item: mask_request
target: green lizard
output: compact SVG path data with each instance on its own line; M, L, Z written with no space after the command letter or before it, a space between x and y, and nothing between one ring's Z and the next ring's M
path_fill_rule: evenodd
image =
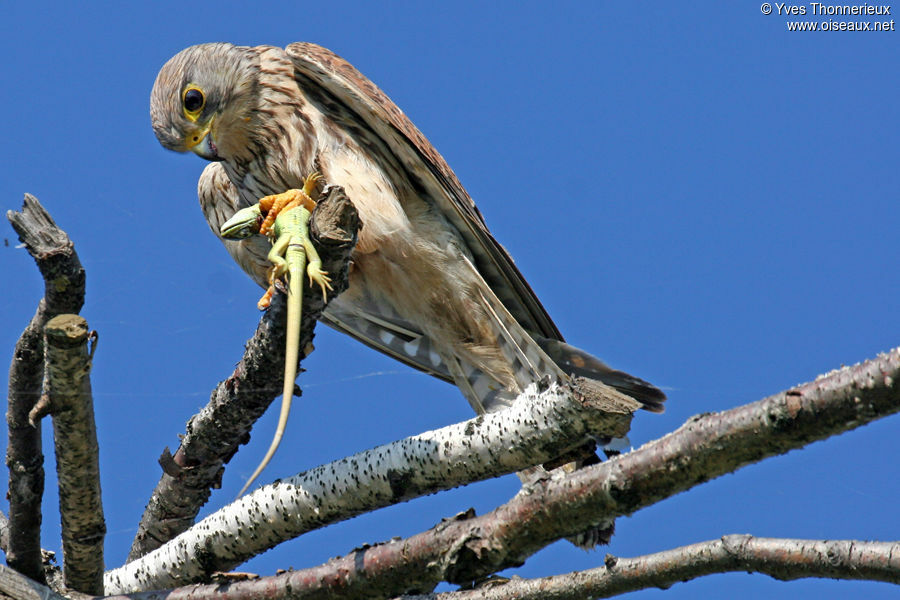
M260 309L267 308L274 290L274 282L285 275L288 283L288 306L285 362L282 403L275 435L263 459L239 493L238 497L242 495L265 468L277 449L283 436L290 410L299 357L299 344L302 304L302 283L304 267L311 284L318 283L325 298L331 287L327 272L322 271L320 257L309 239L308 224L315 203L310 197L320 176L315 173L306 178L302 190L293 189L278 195L263 197L258 204L240 210L221 226L221 236L227 239L245 239L257 233L267 234L274 243L267 257L273 265L269 272L269 287L258 303Z

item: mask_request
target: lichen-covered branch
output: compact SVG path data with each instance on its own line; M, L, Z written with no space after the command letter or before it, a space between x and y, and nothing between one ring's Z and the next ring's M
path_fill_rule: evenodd
M789 580L812 577L845 580L862 580L900 583L900 542L879 542L844 540L808 540L759 538L748 535L730 535L721 538L635 558L618 558L606 555L606 566L584 571L535 579L518 579L477 589L416 596L403 596L402 600L580 600L586 598L605 598L652 587L665 589L677 583L716 573L737 572L762 573L779 580Z
M103 545L106 529L101 500L98 447L89 374L93 353L88 351L88 343L91 336L86 321L78 315L65 314L52 318L45 327L47 390L53 423L59 493L65 585L69 588L85 593L103 594Z
M248 439L251 427L281 392L285 351L286 305L283 294L276 294L269 309L262 317L254 335L248 342L243 356L232 374L215 388L207 406L190 420L179 448L172 456L167 448L159 460L164 472L145 510L129 555L129 560L134 560L155 549L190 527L203 504L208 500L211 489L219 487L225 464ZM312 216L311 237L319 249L324 269L331 275L334 292L329 299L337 296L347 285L349 255L355 244L360 223L355 208L339 186L328 187ZM301 330L300 348L312 343L315 320L324 308L322 296L307 289L303 299L304 315Z
M413 590L427 592L440 582L467 583L508 567L520 565L534 552L554 541L589 527L598 521L630 513L747 464L847 431L900 410L900 391L895 383L900 375L900 350L895 349L870 361L821 376L814 381L763 400L723 412L694 417L676 431L637 450L601 464L538 482L515 496L510 502L479 518L467 512L412 537L369 546L316 567L294 571L266 580L278 589L282 584L292 591L292 598L355 598L359 597L388 598Z
M29 414L41 395L44 362L43 327L50 318L62 313L77 313L84 303L85 273L69 238L57 225L35 197L26 193L22 211L7 211L7 217L29 253L34 259L45 281L44 297L39 303L35 314L17 342L10 367L7 416L9 439L6 462L9 469L10 533L7 561L9 565L37 581L43 581L42 561L40 544L41 504L44 480L40 425L29 423Z
M594 434L619 436L627 432L636 402L606 386L579 388L554 384L542 393L533 385L507 409L375 448L259 489L208 517L155 552L106 574L106 592L121 592L168 587L207 579L212 572L228 570L270 547L318 527L425 494L516 471L551 460L584 443ZM583 396L581 389L589 389L595 396Z

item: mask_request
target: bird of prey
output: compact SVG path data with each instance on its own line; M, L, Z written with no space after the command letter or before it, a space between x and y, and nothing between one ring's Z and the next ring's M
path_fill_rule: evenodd
M318 171L328 183L342 186L357 208L363 225L352 258L349 288L326 307L322 321L376 349L429 374L457 385L478 414L504 407L529 384L548 376L563 377L573 373L601 381L640 401L645 409L661 413L665 394L647 382L611 368L589 354L565 343L562 335L506 251L490 233L478 209L443 158L391 100L350 64L327 49L308 43L295 43L283 48L269 46L245 47L224 43L191 46L171 58L160 71L150 97L153 130L163 147L179 152L191 151L211 162L200 177L198 192L201 206L212 231L220 236L220 226L238 210L256 203L262 197L301 187L306 175ZM260 236L238 242L223 240L231 256L259 285L266 287L268 242Z

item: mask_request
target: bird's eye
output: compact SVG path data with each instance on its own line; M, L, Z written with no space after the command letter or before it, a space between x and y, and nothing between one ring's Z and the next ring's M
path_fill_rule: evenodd
M183 105L186 116L196 118L205 105L205 97L202 91L195 87L188 87L183 94Z

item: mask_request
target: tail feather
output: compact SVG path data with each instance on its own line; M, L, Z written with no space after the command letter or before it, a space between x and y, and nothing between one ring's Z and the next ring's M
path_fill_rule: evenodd
M491 318L492 325L498 346L511 368L519 393L532 383L549 376L555 380L565 380L567 376L535 341L532 335L526 331L496 296L490 288L483 286L478 292L483 308ZM483 281L472 263L463 256L463 260L476 276L476 281Z
M517 395L508 391L497 383L493 378L476 367L454 356L445 358L455 383L477 415L491 412L510 405Z
M645 410L658 413L665 412L663 403L666 398L665 394L659 389L646 381L619 370L612 369L592 355L576 347L561 341L535 336L535 340L541 347L564 372L600 381L628 395L642 403Z
M513 373L520 391L525 389L529 384L549 376L562 381L567 378L565 374L556 364L534 341L530 334L526 332L498 300L491 294L480 293L483 305L493 319L493 324L500 349L513 368Z

